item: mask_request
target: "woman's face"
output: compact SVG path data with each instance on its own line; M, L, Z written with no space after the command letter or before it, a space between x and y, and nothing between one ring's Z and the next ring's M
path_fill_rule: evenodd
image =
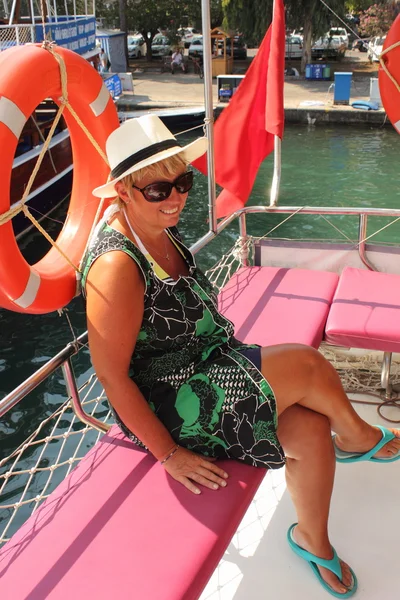
M171 193L168 198L160 202L150 202L146 200L141 191L134 188L131 189L131 196L133 196L133 200L127 204L127 208L133 219L140 219L139 223L144 222L150 227L157 229L163 229L174 226L178 223L180 215L185 205L188 193L180 194L174 186ZM174 182L177 178L185 172L187 168L184 168L170 176L163 177L145 176L134 184L138 188L143 188L147 185L162 181Z

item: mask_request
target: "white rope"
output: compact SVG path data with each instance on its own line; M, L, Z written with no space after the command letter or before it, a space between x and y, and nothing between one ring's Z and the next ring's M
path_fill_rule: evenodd
M0 461L0 467L3 472L0 475L0 496L7 493L7 484L12 485L7 496L12 496L14 492L14 481L23 477L28 478L17 501L4 503L0 503L0 511L11 511L10 517L2 520L0 532L0 546L9 539L8 532L12 535L19 509L24 506L24 519L27 512L26 507L30 505L32 514L40 504L53 490L57 484L54 480L53 473L61 468L66 469L66 473L62 473L64 478L68 475L77 462L81 460L86 452L86 447L82 456L77 456L84 442L89 443L96 443L102 434L87 426L77 429L78 425L83 425L72 411L70 398L53 413L42 421L29 438L9 455ZM78 391L84 394L82 401L86 411L93 416L101 410L101 415L95 415L104 422L109 422L111 417L110 409L104 411L103 403L106 399L103 388L99 395L93 397L95 388L98 383L94 373ZM29 468L18 469L19 462L25 460L25 452L30 449L30 456L33 448L42 446L41 451L35 454L35 464ZM35 489L37 473L42 475L47 472L48 476L39 494ZM41 433L52 420L53 424L50 434L40 437ZM45 454L51 443L50 460L54 464L43 466L43 461L49 460ZM53 458L54 441L58 441L57 456ZM64 423L66 417L71 420L66 431Z

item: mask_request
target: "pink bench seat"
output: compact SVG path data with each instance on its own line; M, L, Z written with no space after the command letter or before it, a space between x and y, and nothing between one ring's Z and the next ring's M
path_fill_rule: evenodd
M227 488L214 492L206 489L197 497L169 477L161 465L126 439L117 427L113 427L89 453L0 551L1 597L14 600L68 600L72 597L102 600L132 598L144 600L197 600L229 543L266 472L234 461L220 461L230 475ZM220 297L221 310L235 323L238 339L263 344L297 341L318 347L338 277L331 273L256 267L241 269L226 286Z
M114 426L88 454L0 551L1 598L12 600L69 600L75 598L91 600L130 599L153 600L194 600L198 598L234 534L266 471L232 461L220 461L230 476L227 488L215 491L204 489L201 495L196 496L169 477L163 467L148 454L138 449Z
M263 346L292 342L301 343L318 348L322 340L325 324L338 280L338 275L330 272L268 267L243 267L230 280L219 295L219 307L222 313L235 324L235 335L240 341L259 344Z
M348 267L342 271L327 322L325 337L328 343L349 347L392 352L400 352L400 276Z

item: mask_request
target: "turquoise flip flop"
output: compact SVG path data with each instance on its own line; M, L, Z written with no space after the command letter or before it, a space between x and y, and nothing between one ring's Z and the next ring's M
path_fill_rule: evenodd
M351 463L367 461L382 463L387 463L396 461L400 459L400 450L397 454L390 458L375 458L374 455L385 445L390 441L397 437L385 427L378 425L376 427L382 431L382 438L372 449L365 453L347 452L338 448L335 443L335 435L332 437L335 449L336 461L340 463Z
M320 558L305 550L298 545L295 541L292 534L297 523L293 523L289 529L287 535L288 542L292 550L299 556L308 562L318 580L324 589L332 595L338 598L349 598L355 594L358 584L356 576L353 571L350 569L353 580L351 586L346 593L335 592L323 579L316 565L329 569L338 577L341 582L342 578L342 570L339 559L336 552L332 546L334 556L332 559L328 560Z

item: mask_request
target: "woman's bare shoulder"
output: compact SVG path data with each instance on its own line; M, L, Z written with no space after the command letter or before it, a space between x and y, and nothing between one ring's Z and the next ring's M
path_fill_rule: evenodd
M88 274L86 285L86 290L89 295L90 291L96 290L104 292L118 287L119 291L128 293L133 290L137 293L139 288L144 290L144 281L142 273L138 265L133 258L123 251L119 250L107 252L98 257L91 267Z

